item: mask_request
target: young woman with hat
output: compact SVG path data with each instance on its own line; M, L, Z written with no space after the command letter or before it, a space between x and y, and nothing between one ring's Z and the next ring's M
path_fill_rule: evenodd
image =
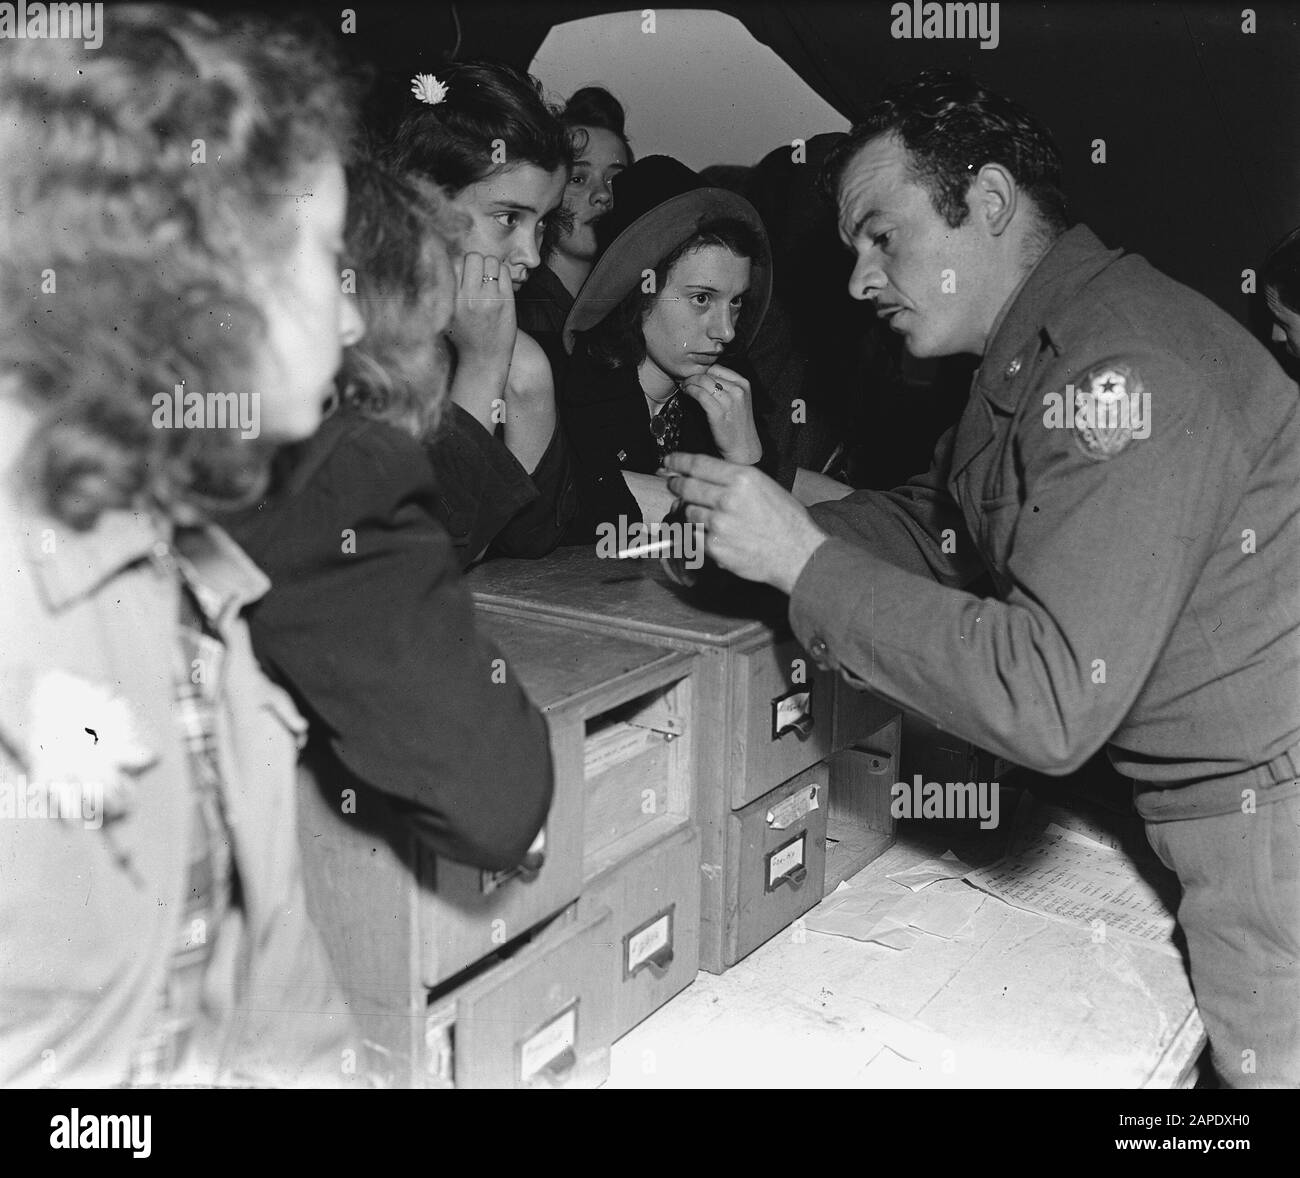
M517 330L515 296L541 260L540 249L547 221L559 208L573 158L567 131L543 100L538 82L511 67L487 62L459 62L438 76L418 74L413 85L415 107L399 128L390 155L395 171L412 171L435 183L468 223L454 262L457 280L456 306L448 334L454 358L447 414L429 449L438 475L441 516L458 549L463 567L490 550L505 555L540 556L555 546L573 510L572 476L567 451L557 421L554 383L544 351L525 333Z
M751 383L742 356L763 318L771 288L770 250L762 222L750 203L730 191L704 186L696 174L672 157L652 156L634 164L615 180L616 202L601 232L611 240L575 301L565 326L565 346L573 356L562 394L562 411L578 469L579 513L565 540L572 543L590 542L600 522L642 518L622 472L654 474L668 454L676 450L705 453L739 463L771 465L756 424Z

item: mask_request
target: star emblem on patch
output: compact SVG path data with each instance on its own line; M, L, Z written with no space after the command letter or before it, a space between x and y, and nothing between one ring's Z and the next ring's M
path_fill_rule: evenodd
M1150 402L1136 370L1130 365L1108 363L1088 370L1071 386L1073 397L1069 407L1074 441L1084 455L1095 460L1106 460L1122 452L1133 440L1148 437L1150 432Z

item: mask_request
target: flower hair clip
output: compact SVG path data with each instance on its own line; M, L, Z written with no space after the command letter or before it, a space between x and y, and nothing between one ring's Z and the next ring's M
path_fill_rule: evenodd
M432 74L418 74L413 78L411 90L414 96L419 100L430 105L436 105L445 101L448 93L448 86L441 82Z

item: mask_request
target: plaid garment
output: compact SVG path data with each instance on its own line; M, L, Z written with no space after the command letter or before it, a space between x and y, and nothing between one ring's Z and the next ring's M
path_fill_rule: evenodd
M225 648L213 625L225 603L202 584L188 560L161 549L157 558L181 577L179 632L175 666L175 714L190 765L188 786L192 803L188 882L179 934L160 992L155 1017L133 1053L128 1082L131 1086L157 1086L194 1078L186 1063L204 1012L203 983L222 920L238 900L236 872L222 798L221 769L216 755L215 718Z

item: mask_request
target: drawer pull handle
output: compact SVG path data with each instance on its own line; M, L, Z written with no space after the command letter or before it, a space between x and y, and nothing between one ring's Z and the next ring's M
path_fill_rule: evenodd
M530 882L536 879L545 862L545 852L539 850L527 852L517 869L518 877L526 882Z
M559 1087L565 1082L577 1063L577 1057L573 1047L568 1047L556 1056L531 1077L530 1082L538 1086Z
M771 740L777 740L792 730L801 742L807 739L814 727L813 706L813 693L810 687L796 689L771 700Z
M668 971L674 959L674 952L671 945L666 945L652 955L645 959L644 963L655 978L663 978Z
M784 884L789 884L792 890L798 891L806 880L808 872L806 866L799 865L778 879L773 887L778 887Z
M810 714L803 714L782 729L778 736L793 731L801 742L806 740L815 726L815 717Z
M500 871L482 870L480 891L484 894L490 894L514 879L524 883L531 883L537 879L545 862L545 852L540 850L530 850L516 867Z

